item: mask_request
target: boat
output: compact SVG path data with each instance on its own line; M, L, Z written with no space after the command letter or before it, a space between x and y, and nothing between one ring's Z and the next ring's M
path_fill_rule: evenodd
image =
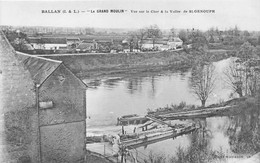
M175 129L168 127L165 129L164 130L160 129L147 132L143 132L138 134L135 134L135 138L134 136L130 136L129 135L130 139L121 139L121 143L126 147L136 148L142 146L146 146L146 145L154 143L171 138L174 138L181 135L190 133L191 132L196 130L196 126L193 124L189 124L182 128L177 128Z
M136 114L132 114L128 115L125 115L117 118L117 125L123 125L123 126L127 125L131 125L131 124L135 125L139 124L143 124L149 120L147 117L138 115Z

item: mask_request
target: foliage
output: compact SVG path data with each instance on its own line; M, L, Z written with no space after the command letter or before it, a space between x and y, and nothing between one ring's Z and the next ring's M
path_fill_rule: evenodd
M147 28L147 37L151 39L152 39L153 43L153 47L154 45L156 40L162 36L162 32L161 31L157 25L151 25L151 26Z
M179 146L176 152L176 156L168 156L168 157L162 154L155 154L152 152L150 152L149 157L150 158L145 160L145 163L206 163L214 161L218 162L224 160L224 153L222 149L216 150L211 149L208 140L207 140L209 136L202 132L196 132L190 135L191 140L190 144L191 143L189 147L185 149Z
M170 106L168 105L164 107L160 107L155 109L156 110L148 109L147 110L148 114L156 113L167 112L173 112L177 111L176 112L184 110L193 110L198 108L194 105L187 105L186 102L183 101L178 104L171 104Z
M28 39L26 34L22 32L18 31L6 30L4 31L5 35L11 44L14 48L14 49L18 51L22 51L25 50L23 45L27 44L28 43Z
M166 156L163 154L158 154L151 152L150 151L148 158L146 159L144 159L144 163L166 163Z
M185 43L187 40L188 42L188 36L186 31L184 30L180 30L180 31L178 35L181 40Z
M245 87L244 86L244 76L243 71L240 71L240 70L237 63L235 61L231 61L229 64L229 65L224 71L224 76L223 80L224 80L228 87L228 88L232 89L234 93L236 93L241 97L243 96Z
M260 57L256 55L256 48L249 43L250 42L245 42L244 44L240 46L236 53L237 59L231 62L227 68L224 72L225 77L224 79L226 83L229 87L230 88L241 97L245 95L255 96L260 84L259 80L260 78L258 61L256 60Z
M203 52L207 51L208 47L208 42L205 35L200 31L199 30L195 31L193 30L191 34L187 37L191 40L192 45L192 49L195 51L199 52Z

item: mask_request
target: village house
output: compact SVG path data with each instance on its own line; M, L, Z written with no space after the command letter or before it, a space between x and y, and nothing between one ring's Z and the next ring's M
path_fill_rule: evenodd
M28 40L29 38L29 42L31 46L35 49L44 49L44 46L42 42L41 43L41 38L33 37L29 37Z
M144 50L148 50L155 49L160 50L162 46L164 49L166 45L167 47L167 42L169 41L161 39L154 40L150 39L147 39L142 41L142 47L140 47Z
M29 43L34 47L32 48L39 50L37 49L46 50L52 50L67 49L67 42L66 38L51 38L44 37L40 38L27 38L29 39Z
M83 42L81 43L76 47L76 51L79 52L91 52L91 51L96 49L96 47L94 43L87 43Z
M41 38L42 43L44 44L44 48L47 50L53 50L66 49L67 47L67 43L66 38Z
M178 37L173 37L172 39L171 37L167 43L168 46L169 44L169 49L174 49L181 48L183 44L183 41Z
M180 38L176 37L172 37L174 38L166 39L159 39L152 41L154 40L150 39L143 40L142 45L142 47L141 48L145 50L158 49L156 50L164 51L174 49L181 48L183 44L183 42Z
M67 45L69 46L73 44L77 45L81 42L80 38L72 37L68 37L67 40Z
M38 57L29 55L24 53L16 52L19 62L21 62L30 73L33 80L36 85L36 99L38 103L37 105L39 124L41 157L42 162L53 162L53 160L60 160L60 162L72 162L76 160L84 159L85 126L86 127L85 121L86 115L86 85L78 78L60 61Z

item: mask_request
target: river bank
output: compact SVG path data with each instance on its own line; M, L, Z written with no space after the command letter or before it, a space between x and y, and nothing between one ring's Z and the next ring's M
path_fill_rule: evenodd
M125 75L130 74L146 73L159 72L168 70L181 71L185 71L193 66L196 61L201 57L192 52L186 52L182 50L178 51L171 51L153 52L131 53L93 53L71 54L49 55L40 55L43 57L59 60L63 62L70 70L76 74L81 78L101 78L105 76L113 76L123 74ZM224 50L218 49L220 50L209 50L207 54L211 61L218 61L229 57L234 55L234 51Z

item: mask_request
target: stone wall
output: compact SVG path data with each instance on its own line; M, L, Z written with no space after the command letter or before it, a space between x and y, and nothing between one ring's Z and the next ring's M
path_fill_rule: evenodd
M37 162L37 118L35 92L33 80L31 79L29 71L16 59L16 53L10 45L1 31L0 32L0 99L0 163L9 162Z
M84 158L85 146L85 133L86 131L85 126L86 108L85 85L80 81L62 64L61 64L43 84L39 90L39 101L48 103L53 104L46 108L40 108L40 119L41 143L42 163L56 162L55 161L64 163L69 162L75 162Z
M85 139L84 134L81 133L85 130L85 127L84 122L76 122L74 123L61 124L57 125L45 126L41 127L41 147L42 159L42 163L78 163L83 161L85 153L85 149L84 141Z

